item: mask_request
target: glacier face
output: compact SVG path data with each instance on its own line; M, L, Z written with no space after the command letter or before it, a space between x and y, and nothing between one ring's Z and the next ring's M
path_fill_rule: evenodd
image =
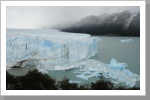
M90 58L92 56L96 53L97 53L97 44L100 40L99 38L95 37L91 37L90 35L86 34L69 33L56 31L57 30L39 29L41 30L27 29L6 29L6 67L9 68L13 67L14 66L18 66L22 67L27 66L34 66L32 65L39 66L48 66L54 64L62 64L70 62L74 62Z

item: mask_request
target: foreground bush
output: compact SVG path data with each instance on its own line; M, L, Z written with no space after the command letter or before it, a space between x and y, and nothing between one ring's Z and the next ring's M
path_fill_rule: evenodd
M59 89L64 90L78 90L79 88L78 89L78 84L76 83L69 83L69 79L65 78L61 81L58 81L58 85Z
M19 89L20 86L18 85L20 84L18 78L12 75L7 72L6 73L6 89L8 90L12 90Z
M69 83L69 79L67 78L65 78L61 81L56 82L56 80L55 79L51 77L46 74L43 74L37 70L32 70L34 71L29 71L26 75L18 76L14 76L6 72L6 89L9 90L137 90L141 89L139 87L125 88L125 86L120 86L114 87L114 85L110 80L105 78L102 75L99 80L94 83L93 81L91 84L85 84L78 86L78 84L76 83Z
M6 81L7 85L5 86L13 86L13 88L8 88L6 89L21 90L55 90L57 89L56 84L56 80L52 78L46 74L41 74L43 73L36 71L38 70L32 70L34 71L29 71L26 75L15 77L12 75L11 76L8 72L6 77L7 83Z
M99 80L94 83L92 81L91 85L91 89L94 90L113 90L114 88L114 84L110 81L107 79L103 77L105 76L101 76L100 79L101 80Z

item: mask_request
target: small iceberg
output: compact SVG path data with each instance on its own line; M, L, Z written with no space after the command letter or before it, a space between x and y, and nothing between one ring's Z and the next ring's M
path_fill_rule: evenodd
M82 81L74 81L70 80L69 83L77 83L77 84L81 82Z
M81 74L85 75L91 75L91 72L90 71L86 71Z
M80 75L76 75L76 77L86 80L88 80L88 77L84 76L86 75L81 74Z
M129 66L125 63L120 63L116 61L117 60L112 58L110 62L111 63L107 65L107 68L114 69L126 69L124 68Z
M92 73L91 76L92 77L97 77L101 76L99 71L96 71Z
M92 71L93 72L97 70L98 69L90 67L89 66L88 71Z
M79 74L83 73L79 70L76 70L72 72L75 74Z
M128 43L134 42L133 39L124 39L126 40L121 40L119 41L124 43L125 42L130 42Z

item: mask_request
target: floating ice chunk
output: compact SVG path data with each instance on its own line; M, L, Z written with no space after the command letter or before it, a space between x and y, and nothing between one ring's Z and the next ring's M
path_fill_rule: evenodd
M75 81L69 80L69 83L81 83L81 81Z
M76 77L86 80L88 80L88 77L82 74L78 75L76 75Z
M79 74L83 73L79 70L76 70L72 72L75 74Z
M130 76L131 78L133 75L134 74L130 71L126 69L126 74Z
M128 43L134 42L133 39L126 39L124 40L120 40L120 42L130 42Z
M73 72L77 72L74 74L80 74L75 76L77 77L85 80L88 80L89 77L97 77L101 75L101 74L106 78L112 79L113 81L113 83L117 83L122 82L129 86L133 87L136 83L138 81L140 81L140 75L138 75L134 73L133 73L128 69L126 69L127 65L125 64L121 64L116 61L116 59L112 59L110 63L109 65L108 63L108 65L99 61L92 59L87 59L87 60L76 62L68 63L61 65L56 65L51 67L50 65L49 67L43 66L38 66L38 70L42 71L40 72L45 72L45 71L50 69L51 70L66 70L66 68L69 69L76 68L78 69ZM84 62L87 64L82 68L78 67L81 66L82 62ZM89 71L88 69L90 68L94 69L92 68L98 69L94 71ZM107 66L110 65L112 66ZM93 66L95 67L90 67ZM119 68L118 66L119 64ZM100 65L102 66L99 66ZM70 67L71 66L73 67Z
M136 82L133 82L127 81L126 84L128 86L134 87L136 84Z
M55 65L54 70L64 70L64 68L60 66L56 66Z
M126 69L124 68L129 66L125 63L120 63L116 61L117 60L112 58L110 62L111 63L107 65L107 68L116 69Z
M101 76L99 72L100 71L96 71L91 74L92 78L93 76L96 77Z
M114 84L118 84L120 82L112 81Z
M97 64L98 67L102 66L98 64Z
M61 66L56 66L55 65L54 70L63 70L61 71L65 70L69 70L73 68L74 66L63 67Z
M113 75L111 77L114 79L116 79L120 76L116 75Z
M42 73L48 73L48 71L46 70L41 70Z
M86 71L81 74L85 75L91 75L91 72L90 71Z
M88 71L96 71L98 69L90 67L89 66Z

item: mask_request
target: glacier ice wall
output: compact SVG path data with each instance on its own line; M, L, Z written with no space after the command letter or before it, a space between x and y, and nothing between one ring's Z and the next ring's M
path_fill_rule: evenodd
M35 66L41 65L39 66L43 65L45 66L53 64L61 64L69 62L74 62L86 59L94 55L97 51L97 44L100 40L99 38L95 37L91 37L90 35L86 34L69 33L61 32L54 30L43 29L39 30L29 29L6 29L6 67L9 68L14 66L18 66L22 67L26 66L30 66L37 65Z

